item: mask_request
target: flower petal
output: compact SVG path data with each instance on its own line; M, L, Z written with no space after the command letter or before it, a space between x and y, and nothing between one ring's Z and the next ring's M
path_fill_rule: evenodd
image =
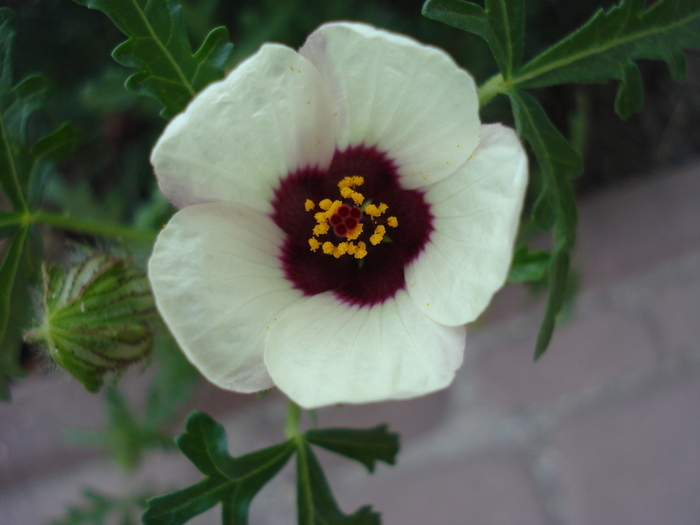
M420 310L439 323L454 326L472 321L485 309L494 293L503 285L509 269L527 182L527 157L514 131L499 125L484 125L481 141L468 163L454 175L430 188L425 195L434 216L433 225L435 229L423 252L406 270L407 289Z
M413 189L438 181L452 174L466 161L478 142L479 129L478 98L473 78L458 66L445 52L419 43L409 38L377 29L368 25L352 23L335 23L322 26L310 36L299 52L314 63L328 83L333 97L340 110L338 118L338 148L342 151L348 147L363 144L389 154L398 166L403 188Z
M290 398L303 407L312 408L337 403L360 403L414 397L447 387L461 363L465 344L466 331L464 327L447 327L439 325L418 311L405 291L399 291L394 298L378 306L360 308L350 306L340 301L331 293L324 293L307 298L285 311L270 331L266 342L265 363L274 381Z
M153 150L151 158L163 193L178 207L205 202L224 201L241 203L267 213L271 211L270 202L279 178L297 169L316 166L324 168L330 164L335 148L334 107L325 83L314 66L294 51L281 45L268 44L239 66L224 80L210 85L200 92L184 112L171 121Z
M278 254L283 234L267 216L250 209L225 203L214 203L190 206L178 212L158 237L149 265L149 274L158 309L187 357L209 380L223 388L241 392L254 392L274 386L263 363L264 336L280 311L301 297L300 292L293 290L280 269Z

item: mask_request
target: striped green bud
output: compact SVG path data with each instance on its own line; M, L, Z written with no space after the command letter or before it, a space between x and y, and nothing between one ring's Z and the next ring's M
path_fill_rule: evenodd
M61 267L45 264L42 270L44 279L43 300L43 323L26 334L26 340L42 343L48 347L51 358L61 367L68 371L90 391L95 392L101 387L105 374L118 371L148 355L153 345L153 331L152 322L155 317L155 308L149 284L145 275L125 260L111 255L101 254L89 258L79 265L64 271Z

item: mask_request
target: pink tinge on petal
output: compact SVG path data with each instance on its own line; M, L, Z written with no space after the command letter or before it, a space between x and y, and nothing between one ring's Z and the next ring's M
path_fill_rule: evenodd
M293 173L282 180L274 198L272 219L286 234L280 258L286 277L294 287L309 296L332 290L340 300L355 306L370 306L383 303L405 287L404 267L419 255L428 241L433 228L433 217L421 191L403 189L400 185L395 163L375 148L357 146L335 154L329 170L305 169ZM319 249L311 250L309 240L317 223L315 213L319 208L307 212L305 205L307 199L317 204L325 199L342 201L337 184L346 177L363 176L364 183L355 189L363 195L365 201L361 207L345 204L328 219L329 227L326 233L315 237L320 244L329 242L336 246L343 242L364 243L367 253L362 259L349 254L336 257ZM362 206L386 204L386 211L378 218L361 211ZM380 224L384 227L385 234L381 242L373 245L370 239ZM350 241L345 235L352 235L359 223L363 228L362 235ZM394 218L399 226L388 226L388 217Z

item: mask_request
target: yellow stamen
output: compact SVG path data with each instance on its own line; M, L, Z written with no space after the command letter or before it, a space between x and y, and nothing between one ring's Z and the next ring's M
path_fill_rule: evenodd
M306 199L305 202L305 209L307 212L313 209L314 209L315 205L313 201L309 199Z
M327 212L318 212L314 214L314 216L315 220L320 224L324 222L327 218Z
M358 192L352 192L352 193L350 197L354 202L356 206L360 206L364 201L364 195Z
M380 214L382 214L388 209L388 205L384 203L380 203L379 207L378 208Z
M382 225L378 225L375 230L374 234L370 237L370 242L374 245L375 245L379 244L382 240L386 232L386 228Z
M333 253L335 246L330 242L328 241L323 243L322 248L324 253L329 255Z
M338 258L346 253L348 248L348 243L344 242L341 242L333 251L333 257Z
M367 254L366 245L364 242L360 241L358 244L356 249L354 255L356 259L360 259L364 258Z
M324 200L320 201L319 206L322 210L329 210L332 204L332 201L329 199L322 199Z
M391 227L396 228L398 225L398 220L395 216L391 216L387 218L387 224Z
M349 240L354 240L358 238L361 234L363 230L363 225L359 224L355 229L348 233L347 232L346 238Z
M311 250L315 252L321 245L321 244L318 240L314 238L310 238L309 241L308 240Z
M313 234L316 236L322 235L328 233L328 232L330 228L329 224L324 222L325 223L320 223L315 226L313 230Z
M351 187L355 187L364 184L364 178L360 176L347 176L342 179L338 184L339 188Z

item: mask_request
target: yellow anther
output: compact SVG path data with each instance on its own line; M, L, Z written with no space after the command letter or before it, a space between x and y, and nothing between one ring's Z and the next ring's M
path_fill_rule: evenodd
M364 178L360 176L347 176L342 179L338 184L338 188L351 187L361 186L364 182Z
M388 205L384 203L380 203L379 207L378 208L380 214L382 214L388 209Z
M333 253L335 246L330 242L328 241L323 243L322 248L324 253L329 255Z
M327 212L318 212L314 214L314 216L315 220L320 224L327 220L328 217Z
M370 241L373 245L377 245L378 244L382 241L384 236L386 232L386 228L382 225L378 225L375 230L374 234L370 237Z
M322 199L324 200L320 201L319 206L321 209L326 211L329 210L332 204L332 201L329 199Z
M306 199L305 202L305 210L308 211L314 209L315 205L313 201L309 199Z
M338 258L346 253L347 253L347 247L348 249L347 243L343 242L342 241L333 251L333 257Z
M310 247L311 251L315 251L314 252L321 246L321 244L318 240L314 238L310 238L308 242L309 242Z
M329 217L333 214L343 205L342 201L338 200L334 200L328 212L328 217Z
M387 218L387 224L391 227L396 228L398 225L398 220L395 216L391 216Z
M373 204L370 204L364 208L364 213L372 217L378 217L380 214L379 210L377 206Z
M357 246L354 254L355 258L360 259L364 258L367 254L366 245L364 242L360 241Z
M354 240L358 238L361 234L363 230L363 225L359 224L356 228L346 234L346 238L349 240Z
M360 206L364 201L364 197L361 193L357 192L352 192L351 197L354 202L357 206Z
M350 242L344 244L347 244L347 253L351 255L353 255L356 253L357 247L354 243Z
M351 187L347 186L342 186L344 187L340 187L340 193L343 198L350 198L350 196L354 193L355 193L353 189Z
M313 232L314 236L319 236L328 233L330 227L328 223L319 223L314 227Z

